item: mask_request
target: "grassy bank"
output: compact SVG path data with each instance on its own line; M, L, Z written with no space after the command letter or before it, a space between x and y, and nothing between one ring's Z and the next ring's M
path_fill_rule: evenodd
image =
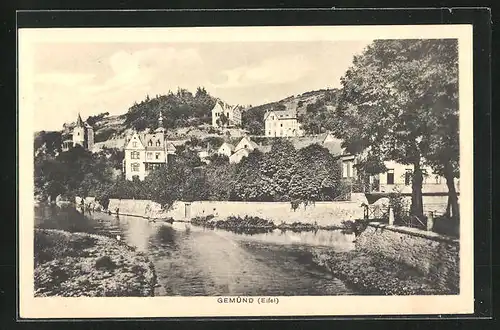
M287 223L283 222L277 226L273 221L257 217L248 216L242 217L236 216L232 216L222 219L215 218L212 214L208 216L191 218L191 223L194 225L201 226L207 228L215 228L238 232L268 232L275 229L288 230L296 232L307 231L313 231L321 229L330 230L344 229L347 227L333 226L319 226L316 224L296 222L292 223Z
M399 263L377 255L355 251L351 252L335 253L322 251L314 253L314 259L317 264L324 266L332 272L332 275L340 279L349 285L366 294L381 295L426 295L449 294L458 294L458 292L446 291L441 290L424 275L417 270L405 264Z
M156 277L152 263L141 253L113 239L101 236L82 233L72 233L56 230L35 229L35 268L34 272L35 288L35 296L62 296L66 297L87 296L93 297L102 296L153 296Z

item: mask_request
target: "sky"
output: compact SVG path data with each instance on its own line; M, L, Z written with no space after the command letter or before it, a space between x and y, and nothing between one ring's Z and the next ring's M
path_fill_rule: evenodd
M176 91L178 87L185 88L194 93L198 86L203 86L213 96L220 98L230 104L259 105L317 89L340 87L340 79L351 64L354 55L360 54L370 41L318 41L248 42L131 43L61 43L39 42L34 49L33 82L35 117L35 130L59 130L65 122L74 121L79 112L84 120L91 115L108 112L112 115L125 113L131 105L145 99L146 95L166 94L169 90Z

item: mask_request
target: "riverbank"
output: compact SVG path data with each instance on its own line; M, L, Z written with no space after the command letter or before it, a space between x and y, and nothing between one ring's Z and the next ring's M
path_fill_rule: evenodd
M336 253L324 251L318 251L314 253L314 259L317 264L326 267L334 276L355 289L369 295L443 295L458 294L458 290L443 289L417 269L406 264L389 259L375 253L369 253L357 251Z
M35 287L35 296L62 296L66 297L87 296L93 297L104 296L153 296L156 283L156 276L154 267L150 260L140 252L136 252L134 248L107 237L83 233L70 233L65 231L48 229L35 229L35 269L34 273Z

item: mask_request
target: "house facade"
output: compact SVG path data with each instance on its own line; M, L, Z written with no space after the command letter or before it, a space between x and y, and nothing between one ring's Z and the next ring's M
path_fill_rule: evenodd
M224 142L217 150L217 152L219 155L223 155L229 157L231 156L234 150L234 146L226 142Z
M94 146L94 132L92 127L88 123L83 121L79 113L77 119L75 127L69 132L69 130L65 133L66 138L62 144L62 151L68 151L69 149L78 145L88 150L92 150Z
M237 105L235 106L231 106L225 103L220 100L217 100L214 107L211 111L212 117L212 127L228 127L241 126L242 120L241 108ZM228 119L228 123L222 123L221 119L222 114Z
M286 110L281 111L271 111L267 112L264 116L265 128L265 136L270 137L282 137L299 136L303 136L304 134L298 122L297 118L296 111Z
M175 154L176 147L171 143L166 141L161 117L159 118L159 127L153 134L140 134L136 132L125 143L125 155L123 163L123 171L127 180L133 180L136 176L139 180L143 180L152 171L167 164Z
M397 191L403 193L412 193L412 177L414 168L413 165L406 165L393 161L383 161L388 171L370 176L364 179L370 182L365 183L369 188L369 192L392 192ZM445 178L433 172L429 166L422 166L423 174L422 193L447 193L448 190ZM357 164L357 157L353 155L344 155L341 157L342 167L342 178L345 180L355 181L359 179L358 172L355 165ZM459 192L459 180L455 179L455 186Z

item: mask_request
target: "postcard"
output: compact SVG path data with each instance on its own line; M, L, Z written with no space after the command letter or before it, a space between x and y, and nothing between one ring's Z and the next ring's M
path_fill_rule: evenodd
M203 317L319 316L452 314L473 313L473 140L472 25L404 25L400 26L317 26L130 28L21 28L18 33L19 161L19 301L21 318L39 319Z

